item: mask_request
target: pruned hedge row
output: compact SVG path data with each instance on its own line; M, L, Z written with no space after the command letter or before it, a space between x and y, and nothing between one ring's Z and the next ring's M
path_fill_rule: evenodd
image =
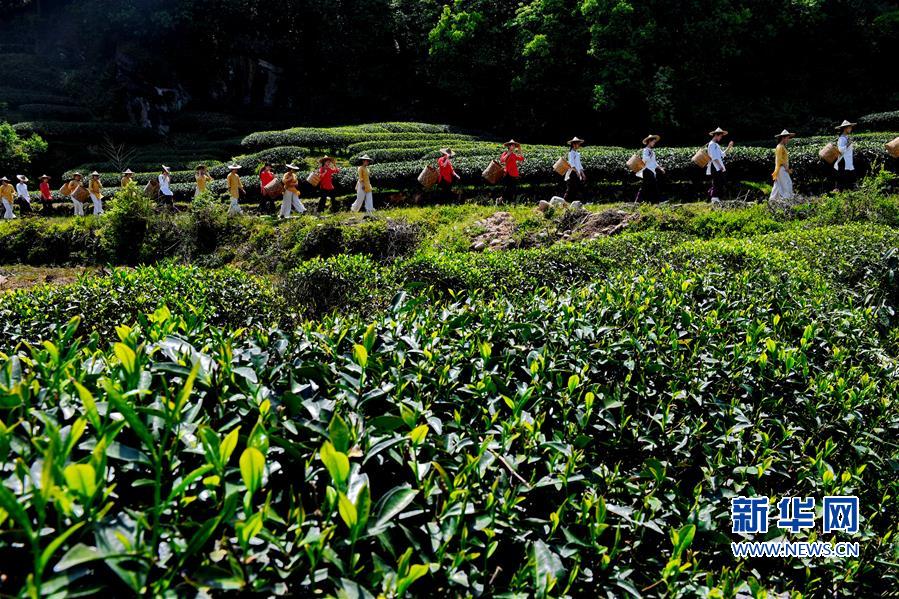
M77 100L69 96L45 91L40 88L32 89L25 88L18 86L9 86L4 80L4 85L0 86L0 103L6 103L10 107L15 108L25 104L67 105L74 106L78 104Z
M439 126L428 126L423 129L397 132L369 130L367 126L358 127L337 127L329 129L299 128L277 131L259 132L246 136L241 143L251 150L256 151L269 147L289 145L302 146L323 150L344 151L349 144L364 141L421 140L425 141L459 139L475 139L474 137L448 132L448 128L432 131L426 129Z
M889 227L866 225L847 225L754 236L744 239L691 240L685 233L647 231L575 244L563 244L542 248L482 253L452 252L418 254L380 267L364 256L340 256L304 262L287 276L283 288L284 296L308 317L319 317L327 313L365 305L359 298L380 298L380 302L368 301L369 308L378 308L404 287L427 287L439 292L479 291L491 296L506 296L530 292L542 287L565 288L603 278L611 273L636 266L651 270L668 265L678 269L760 269L772 272L797 270L810 286L825 282L841 293L852 295L862 302L867 297L899 299L899 292L890 278L882 274L890 251L899 251L899 232Z
M245 154L233 157L233 160L239 163L246 168L255 169L260 163L270 163L282 168L285 164L300 162L306 157L310 155L309 149L304 147L294 146L278 146L249 154Z
M74 122L48 120L44 121L27 121L13 124L14 129L18 132L26 134L37 133L45 138L57 140L77 140L87 144L99 144L108 136L118 142L129 142L133 143L154 141L159 139L159 135L151 129L125 123Z
M879 130L899 131L899 110L868 114L859 118L858 123L867 128Z
M275 324L268 318L277 302L274 287L265 280L234 269L207 269L190 266L165 265L140 267L133 269L115 268L106 276L88 276L74 284L63 286L43 286L24 292L6 294L0 312L1 316L0 335L7 345L23 339L53 338L56 331L63 330L71 319L81 317L83 324L81 333L97 332L107 339L114 334L117 325L136 320L164 305L179 314L234 328L253 323Z
M90 113L85 107L51 103L31 103L18 105L18 110L24 114L28 114L31 118L35 118L64 121L83 121L90 118Z

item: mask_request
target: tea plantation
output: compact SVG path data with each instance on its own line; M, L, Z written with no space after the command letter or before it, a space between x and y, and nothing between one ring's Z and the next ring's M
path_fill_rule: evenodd
M253 217L226 219L217 203L203 196L179 215L157 214L137 192L123 192L102 219L28 219L0 225L2 263L107 265L74 283L6 292L0 298L0 594L36 596L217 596L229 590L262 596L879 597L899 590L899 384L896 312L899 307L899 206L888 172L853 193L828 196L780 212L764 205L721 210L704 205L624 207L594 206L591 213L507 208L515 227L509 250L474 252L468 247L498 208L480 205L385 210L373 220L341 215L277 223ZM861 500L859 533L788 532L789 540L857 541L861 554L850 558L733 558L730 499L756 497L855 495ZM624 233L611 237L579 238L577 222L611 208L634 217ZM314 149L312 132L303 139L273 140ZM759 539L785 539L775 526Z

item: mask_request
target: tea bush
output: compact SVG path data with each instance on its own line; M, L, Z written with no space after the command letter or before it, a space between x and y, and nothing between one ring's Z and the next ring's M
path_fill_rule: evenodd
M272 286L263 279L232 269L218 270L169 265L131 269L114 269L105 276L85 277L73 284L62 286L46 286L6 293L0 311L0 348L10 346L20 340L34 341L51 338L73 318L81 318L81 333L97 332L104 340L114 335L119 324L145 321L145 315L164 305L178 316L189 320L196 319L222 326L238 327L248 323L277 324L282 312Z
M36 133L46 138L68 140L78 140L82 141L94 139L101 142L100 133L107 135L119 142L128 142L132 143L152 141L158 139L158 135L152 130L125 123L109 123L57 121L48 120L44 121L27 121L14 124L15 130L20 133Z
M841 306L826 285L815 286L787 271L729 259L730 270L689 266L615 273L602 283L562 292L543 291L511 301L473 297L447 303L420 296L398 296L387 314L370 321L339 318L286 333L260 328L224 331L185 310L159 310L134 327L120 326L112 343L77 339L72 323L46 342L0 357L0 447L6 451L0 495L0 548L11 593L188 595L229 590L261 595L434 596L477 595L726 597L788 592L808 596L872 596L899 583L892 563L899 526L896 479L890 474L899 426L896 367L877 344L869 309ZM861 533L819 538L859 541L862 554L845 560L786 560L773 569L734 559L730 551L730 498L739 495L798 496L859 495L862 508ZM169 299L193 294L190 277L175 284ZM362 273L375 266L354 257L343 273ZM229 293L226 285L207 285L204 293Z

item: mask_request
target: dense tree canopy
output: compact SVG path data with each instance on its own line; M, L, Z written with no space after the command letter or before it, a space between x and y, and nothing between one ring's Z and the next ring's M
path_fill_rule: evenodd
M899 102L899 83L890 75L894 41L899 35L899 8L893 0L701 0L536 0L506 4L490 0L273 0L263 3L246 0L79 0L5 1L21 40L34 40L37 50L69 73L63 80L67 93L77 93L100 113L122 112L136 85L182 89L192 107L234 110L265 106L290 111L308 123L370 118L411 117L534 136L578 134L626 141L649 128L685 138L719 123L753 136L786 126L819 130L832 120L895 107Z

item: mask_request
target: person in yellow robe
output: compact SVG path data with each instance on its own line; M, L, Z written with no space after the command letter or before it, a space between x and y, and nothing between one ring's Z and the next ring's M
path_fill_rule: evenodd
M16 218L13 209L15 198L15 188L12 186L7 177L0 177L0 200L4 209L3 219L12 219Z
M120 182L120 186L125 188L128 184L133 182L133 177L134 173L131 169L127 169L122 173L122 177Z
M792 170L789 164L789 157L786 145L796 134L784 129L781 133L775 136L778 142L775 151L775 168L772 174L773 185L769 199L774 200L779 199L788 200L793 198L793 188L791 176Z
M96 171L91 173L91 179L88 185L88 189L93 206L93 215L99 215L104 213L102 201L103 197L102 190L103 186L100 180L100 173Z
M240 164L232 164L228 167L230 172L227 178L227 183L230 199L228 215L238 215L243 213L242 209L239 204L240 195L245 193L245 191L239 175L238 170L242 168Z
M201 164L196 167L196 172L195 176L196 186L194 198L207 191L208 186L213 180L209 174L206 166Z
M365 154L359 158L360 164L357 171L357 182L356 187L357 193L357 197L351 208L352 211L357 212L361 209L364 203L366 214L374 214L372 186L370 180L369 166L372 159Z
M288 218L291 214L292 209L299 213L305 212L305 208L299 199L298 180L296 173L298 169L297 165L290 164L286 164L287 172L283 175L282 180L284 187L284 192L282 198L282 204L279 213L279 218Z

